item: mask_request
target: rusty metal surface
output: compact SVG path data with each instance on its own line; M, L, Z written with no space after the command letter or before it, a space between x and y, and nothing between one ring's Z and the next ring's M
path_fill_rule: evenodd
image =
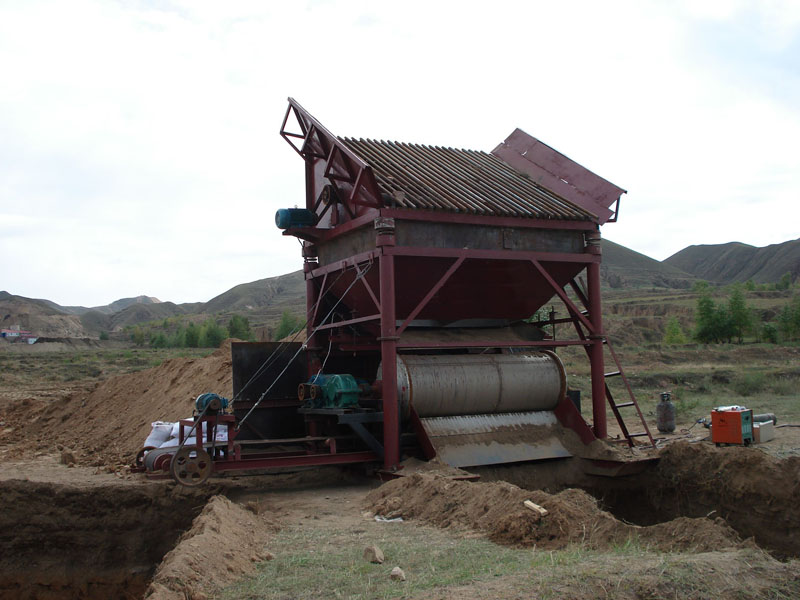
M351 151L371 166L385 205L391 207L432 210L492 216L587 221L594 220L595 216L589 211L542 186L496 157L486 152L383 141L347 138L339 138Z
M537 182L578 206L596 215L600 224L616 220L616 210L610 210L611 205L618 204L619 199L626 191L601 177L520 129L516 129L507 139L493 150L492 154L529 176Z
M502 414L423 418L421 422L439 458L451 466L462 467L497 464L571 457L570 452L563 446L555 432L559 426L555 415L549 411L534 411Z

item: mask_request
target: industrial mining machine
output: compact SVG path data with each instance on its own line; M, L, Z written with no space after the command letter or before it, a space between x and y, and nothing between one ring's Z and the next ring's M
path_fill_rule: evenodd
M397 473L406 457L437 458L451 466L466 467L557 459L581 454L581 447L607 437L606 404L621 426L621 441L633 447L637 437L650 444L654 442L603 329L600 285L601 245L600 226L617 218L622 190L518 128L490 153L433 146L337 137L291 98L279 133L305 162L305 206L278 210L275 223L285 236L300 240L306 287L306 327L296 342L232 343L233 402L209 393L198 398L195 417L181 422L180 446L139 453L140 466L149 474L171 474L180 484L199 485L215 472L363 463L386 475ZM587 423L567 386L567 377L557 349L572 345L583 347L591 367L591 420ZM615 402L605 379L620 375L628 394L623 402ZM563 319L543 309L554 297L564 305ZM555 340L556 324L572 324L576 334ZM626 407L639 426L629 432L622 415ZM606 355L615 365L606 373ZM228 433L218 442L220 428Z

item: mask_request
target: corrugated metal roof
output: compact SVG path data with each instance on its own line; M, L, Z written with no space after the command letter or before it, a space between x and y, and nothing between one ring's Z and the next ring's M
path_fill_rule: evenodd
M402 208L423 209L498 216L569 220L594 220L595 215L536 183L498 158L486 152L383 141L346 138L338 139L371 166L381 192L388 204Z

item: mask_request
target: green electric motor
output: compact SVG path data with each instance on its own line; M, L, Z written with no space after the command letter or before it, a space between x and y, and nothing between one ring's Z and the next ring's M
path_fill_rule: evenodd
M315 408L345 408L357 406L360 390L358 383L352 375L346 374L320 374L311 377L307 383L301 384L298 393L301 400L306 402L307 406Z

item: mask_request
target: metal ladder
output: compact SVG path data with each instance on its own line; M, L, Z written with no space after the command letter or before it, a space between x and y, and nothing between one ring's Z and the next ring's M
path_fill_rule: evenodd
M647 437L652 447L656 447L652 435L630 385L624 373L620 362L608 338L604 336L603 343L609 350L617 369L616 371L604 373L604 385L606 398L625 438L619 442L626 441L631 448L635 445L634 438L641 437ZM630 400L622 403L616 403L606 380L611 377L617 376L621 377L629 396ZM634 407L644 430L642 431L631 433L626 425L623 417L619 409L629 407Z

